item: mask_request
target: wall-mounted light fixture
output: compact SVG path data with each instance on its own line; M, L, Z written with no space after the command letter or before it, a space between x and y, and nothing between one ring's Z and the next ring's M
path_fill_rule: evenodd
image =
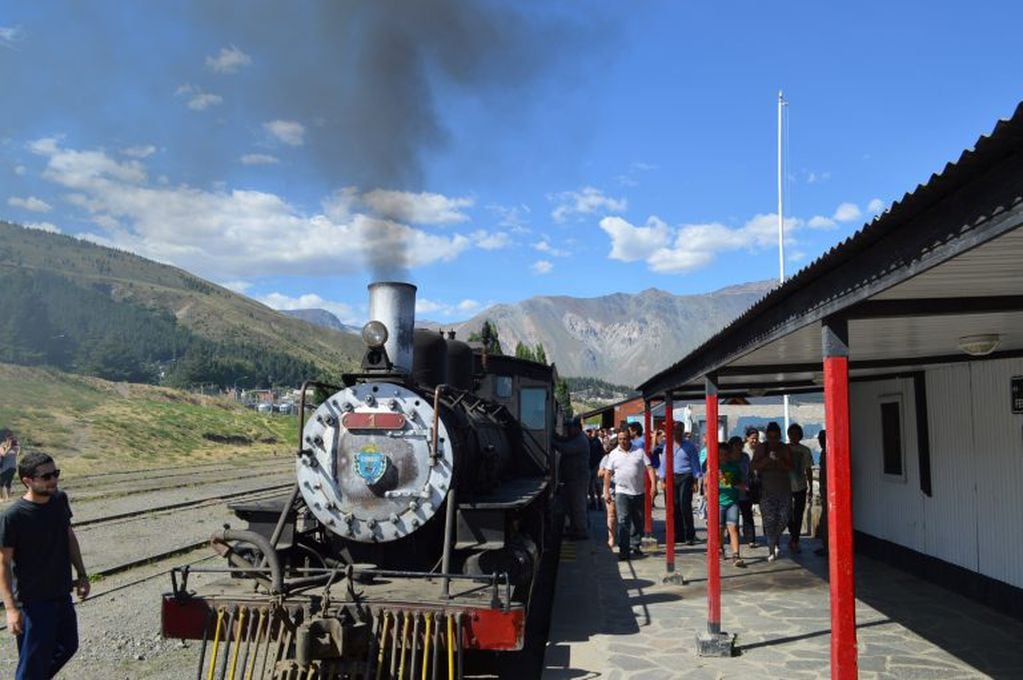
M1000 336L996 333L989 333L987 334L976 334L959 337L957 343L959 349L970 356L975 356L979 357L988 355L995 351L1000 344Z

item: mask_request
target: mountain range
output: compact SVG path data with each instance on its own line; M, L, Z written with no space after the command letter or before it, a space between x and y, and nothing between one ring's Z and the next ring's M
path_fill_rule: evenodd
M0 307L10 324L0 318L0 362L49 365L114 379L154 381L193 360L189 372L178 371L179 384L202 382L204 372L223 386L290 382L300 375L333 379L356 365L363 348L357 331L326 310L278 311L182 270L76 238L21 227L0 220ZM531 346L542 344L562 376L599 378L614 384L633 386L678 360L762 297L775 283L766 281L738 285L699 295L679 295L653 288L634 294L618 293L599 297L539 296L515 303L493 305L466 321L442 324L463 339L479 330L486 319L496 326L505 353L513 353L518 342ZM126 357L138 365L130 371L122 370ZM439 329L439 323L422 320L418 324Z
M181 387L204 382L227 386L298 385L304 377L337 380L342 372L355 368L364 349L361 340L350 333L327 329L285 314L180 269L74 237L26 228L0 220L0 361L25 365L47 365L73 372L136 382L164 382L174 377Z
M633 386L678 360L726 325L775 286L774 280L736 285L701 295L679 295L653 288L634 294L619 293L593 298L580 298L565 296L538 296L516 303L494 305L465 321L442 324L432 321L418 321L417 325L454 331L462 339L479 330L486 319L496 326L504 351L511 354L519 341L531 347L542 343L549 360L554 362L563 376L600 378L614 384ZM331 312L317 309L288 312L311 322L334 328L345 328Z

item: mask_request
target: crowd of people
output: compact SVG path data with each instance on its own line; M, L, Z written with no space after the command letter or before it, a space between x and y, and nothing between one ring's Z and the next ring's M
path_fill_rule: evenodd
M640 422L622 423L619 428L584 428L579 421L573 421L567 439L558 445L562 455L562 477L567 489L568 538L579 540L588 538L587 510L605 509L608 546L624 561L640 557L647 489L655 507L657 495L664 495L668 484L673 485L675 541L692 546L696 541L695 513L706 519L709 476L707 468L706 436L698 449L695 435L681 422L672 423L672 471L666 470L668 456L663 454L667 438L664 430L655 430L649 448ZM799 423L788 426L784 441L779 423L769 422L763 432L753 426L746 428L744 436L720 442L717 478L720 527L734 567L746 566L740 550L767 547L766 560L773 562L782 556L783 535L788 532L787 550L791 554L800 554L803 520L813 498L813 460L811 450L802 443L805 434ZM819 433L822 496L826 461L826 433ZM754 507L760 507L762 544L758 542ZM822 511L820 535L826 536L826 515ZM823 547L815 552L826 554Z

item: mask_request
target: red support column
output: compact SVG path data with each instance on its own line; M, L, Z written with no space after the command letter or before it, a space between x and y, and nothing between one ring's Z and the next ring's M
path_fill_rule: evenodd
M708 634L717 635L721 633L720 562L719 554L721 542L719 507L719 452L717 427L718 419L718 397L716 384L708 379L706 383L707 462L707 472L705 486L707 497L707 560L708 582Z
M856 679L858 672L855 609L852 508L851 499L850 428L848 381L848 366L849 358L847 321L825 322L822 329L825 412L827 439L827 467L829 564L831 611L831 677L835 680Z
M662 452L663 468L665 472L665 517L666 539L666 570L670 578L675 571L675 534L674 511L676 500L674 494L673 474L674 464L673 409L672 398L669 393L665 399L665 417L664 421L665 437L664 451Z
M645 475L645 480L644 531L645 537L653 537L653 530L652 505L655 488L651 488L649 476ZM651 401L645 401L644 423L645 445L645 452L648 457L652 454L653 446L653 438L651 405Z
M721 632L721 610L720 565L719 552L721 543L719 505L719 477L718 416L718 391L716 380L708 376L705 380L706 398L707 449L707 472L705 478L705 491L707 498L707 588L708 610L707 632L696 635L697 651L700 656L731 657L733 653L734 636Z

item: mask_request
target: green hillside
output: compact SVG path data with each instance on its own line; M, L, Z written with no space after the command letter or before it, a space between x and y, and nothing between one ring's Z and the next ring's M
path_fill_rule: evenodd
M332 379L355 366L362 347L357 337L283 315L258 303L171 266L159 264L134 255L73 238L0 222L0 361L28 365L45 365L112 379L186 386L206 382L242 386L296 385L305 377Z
M42 368L33 368L0 364L0 427L11 427L19 437L25 450L42 450L59 457L61 468L76 473L163 466L239 458L254 459L289 455L297 440L297 417L255 413L230 398L203 396L161 387L109 381Z

